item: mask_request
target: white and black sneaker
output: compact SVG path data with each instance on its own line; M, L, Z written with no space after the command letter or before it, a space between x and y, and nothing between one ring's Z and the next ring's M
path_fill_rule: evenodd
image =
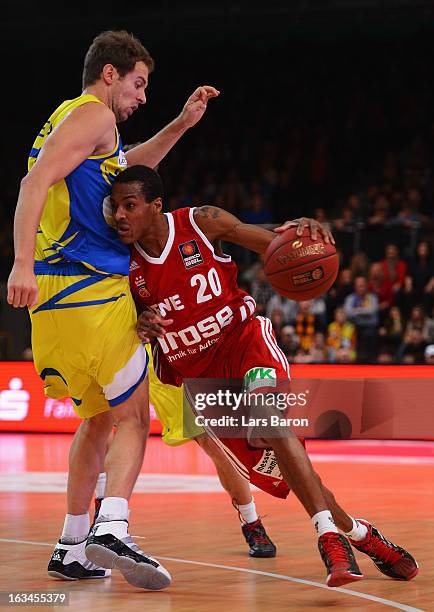
M111 577L111 570L102 568L95 565L86 558L85 550L86 540L76 544L63 544L60 539L54 550L48 565L48 574L55 578L66 580L93 579Z
M111 533L107 533L107 523L116 521L107 521L106 517L100 515L91 530L85 547L86 555L94 564L106 568L118 569L132 586L153 590L165 589L171 582L171 575L157 560L147 555L137 546L129 535L121 539ZM102 535L97 533L103 531ZM104 525L104 529L100 528Z

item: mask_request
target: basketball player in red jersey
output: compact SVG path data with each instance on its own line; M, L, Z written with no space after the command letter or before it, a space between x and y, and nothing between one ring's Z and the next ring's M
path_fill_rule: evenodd
M162 211L162 181L156 172L144 166L132 166L115 178L111 197L112 210L120 239L131 246L130 285L138 308L142 313L138 328L139 336L145 341L155 336L154 363L156 372L162 382L180 386L185 378L243 379L252 381L251 371L262 368L272 372L275 380L289 380L288 362L277 344L270 322L262 317L255 317L255 301L237 286L235 264L215 246L218 240L226 240L263 254L276 234L263 228L244 224L228 212L213 206L180 209L166 215ZM262 439L262 448L254 448L258 440L212 438L226 453L239 473L270 494L284 499L291 488L308 513L317 531L319 551L327 569L327 586L336 587L363 578L350 545L370 556L379 570L387 576L400 580L410 580L418 573L417 563L407 551L391 543L367 521L353 519L342 509L314 471L303 445L294 434L285 437ZM330 241L331 235L307 218L292 222L300 228L310 224L312 235L319 231ZM156 305L159 309L161 317L148 309ZM267 392L266 381L259 381ZM264 463L269 469L257 470Z

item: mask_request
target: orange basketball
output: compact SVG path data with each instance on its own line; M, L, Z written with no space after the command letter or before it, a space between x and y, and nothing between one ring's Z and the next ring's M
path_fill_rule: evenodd
M290 299L298 301L313 299L325 293L333 284L337 276L339 268L339 259L334 244L326 243L320 237L314 241L310 236L310 231L306 228L301 236L296 236L296 226L278 235L270 244L265 254L265 261L264 268L269 282L278 293Z

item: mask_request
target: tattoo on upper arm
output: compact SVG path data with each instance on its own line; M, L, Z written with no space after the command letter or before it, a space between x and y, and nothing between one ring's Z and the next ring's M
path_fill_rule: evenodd
M217 208L213 206L206 206L208 205L197 208L197 214L201 217L205 219L215 219L219 218L220 214L220 209Z

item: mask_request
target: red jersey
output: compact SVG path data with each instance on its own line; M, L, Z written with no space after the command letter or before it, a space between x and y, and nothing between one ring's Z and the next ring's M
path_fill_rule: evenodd
M167 362L178 380L162 380L180 385L183 378L196 378L209 369L214 357L210 347L216 348L227 334L241 323L252 318L256 305L252 297L237 286L237 267L228 255L218 255L213 246L194 220L194 208L184 208L166 214L169 227L169 237L160 257L151 257L136 242L132 248L130 264L130 284L132 293L139 311L143 310L145 306L157 306L162 316L173 319L173 324L166 331L164 338L158 339L158 353L156 363Z

